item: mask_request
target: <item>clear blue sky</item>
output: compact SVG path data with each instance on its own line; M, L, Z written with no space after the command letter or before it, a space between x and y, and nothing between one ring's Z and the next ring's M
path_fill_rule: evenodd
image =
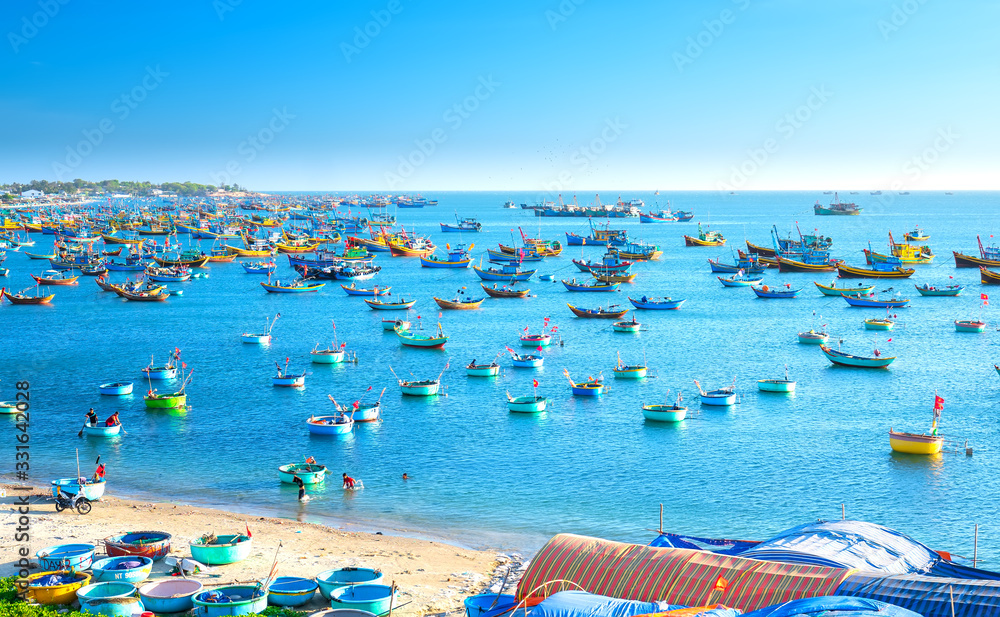
M907 188L997 189L1000 83L1000 4L986 0L776 0L642 1L615 3L593 0L473 2L395 0L279 3L245 0L89 3L76 0L9 1L4 3L0 147L0 182L71 178L226 181L258 189L414 191L440 189L686 189Z

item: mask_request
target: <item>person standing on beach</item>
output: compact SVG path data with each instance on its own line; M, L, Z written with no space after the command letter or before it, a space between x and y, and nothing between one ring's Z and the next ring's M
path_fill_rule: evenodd
M293 476L293 481L298 487L298 499L301 501L305 498L305 486L303 481L298 475Z
M356 480L348 476L345 471L343 474L343 489L355 489Z

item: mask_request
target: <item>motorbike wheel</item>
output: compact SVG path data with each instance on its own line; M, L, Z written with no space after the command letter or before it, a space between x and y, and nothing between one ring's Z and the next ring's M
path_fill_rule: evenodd
M63 502L59 500L58 499L55 503L55 508L57 512L60 512L65 509L65 506Z
M86 498L82 498L79 502L76 507L79 514L84 515L88 514L92 510L92 505L90 501Z

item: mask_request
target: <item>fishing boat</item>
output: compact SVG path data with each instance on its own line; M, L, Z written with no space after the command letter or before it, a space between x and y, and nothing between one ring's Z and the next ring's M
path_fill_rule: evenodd
M891 308L899 308L904 307L909 303L909 299L899 299L901 298L883 300L877 299L874 295L870 296L856 296L842 295L842 297L851 307L868 307ZM891 291L891 288L887 290L885 291Z
M876 285L865 285L842 287L837 286L836 280L829 285L823 285L817 282L813 282L824 296L834 296L839 297L845 295L857 296L870 294L874 289Z
M58 256L55 252L48 254L38 254L25 251L24 250L24 254L30 259L43 260L49 260L54 259Z
M176 392L159 394L156 390L149 390L144 397L144 402L146 407L152 409L177 409L185 407L186 403L186 394L181 390Z
M778 254L775 259L778 263L779 272L831 272L836 270L836 266L841 260L832 260L828 258L818 258L810 257L807 252L799 259L793 259Z
M464 218L459 218L456 213L456 224L452 224L440 223L441 232L479 232L482 228L482 224L478 222L475 218L468 217Z
M240 264L246 273L251 274L271 274L276 270L277 264L273 259L269 261L239 261Z
M791 393L795 391L796 386L796 382L788 379L788 371L786 365L784 379L764 379L758 380L758 389L763 392Z
M249 557L252 549L252 537L242 534L222 535L216 536L214 533L194 540L190 544L192 559L208 566L223 565L239 562ZM233 587L223 588L216 589L242 589L248 592L253 591L254 587L237 588ZM266 604L266 593L265 599L258 610L263 610ZM195 599L195 604L198 605L199 600ZM243 614L233 612L225 614ZM211 603L203 603L207 606ZM203 611L198 614L205 614Z
M200 249L190 249L178 254L165 254L164 256L154 255L152 258L158 265L166 267L176 267L199 268L204 266L209 260L209 256L201 252Z
M491 249L487 249L487 255L490 262L498 264L508 264L513 265L523 263L542 262L545 257L532 249L516 249L514 253L508 253L501 250L499 251Z
M774 258L776 255L776 250L773 248L766 247L762 245L756 245L747 240L746 242L747 248L750 254L755 254L759 257L763 257ZM775 261L775 267L777 265Z
M937 434L937 425L943 410L944 399L935 394L935 398L931 430L930 434L920 434L897 432L891 427L889 432L890 446L893 451L906 454L932 455L940 453L945 439Z
M915 285L915 287L922 296L958 296L965 287L966 286L958 284L948 285L932 285L925 283L922 285Z
M815 326L808 331L798 333L798 342L805 344L825 344L829 338L829 334L825 331L825 323L820 331L815 331ZM815 311L814 313L814 323L815 321Z
M134 557L146 558L152 561L158 561L167 555L171 548L171 534L157 531L138 531L107 537L103 541L107 553L111 558Z
M930 239L930 234L926 233L925 231L921 230L919 226L915 226L914 230L910 231L905 234L905 239L908 241L926 241Z
M843 278L907 278L913 275L916 271L912 268L904 268L899 264L892 262L879 263L878 262L871 264L872 268L864 268L849 266L842 263L837 263L838 277Z
M512 359L512 366L519 368L538 368L542 366L544 362L544 358L540 356L523 354L518 354L508 347L507 350L510 354Z
M471 245L457 244L453 249L450 244L446 244L447 255L441 259L432 254L423 256L420 256L420 262L422 267L435 268L468 268L472 261L471 252L475 244Z
M469 296L464 286L457 293L456 297L452 300L447 300L433 296L434 301L443 309L465 310L478 309L486 297L476 299Z
M803 290L801 289L792 290L790 283L785 283L786 289L774 288L767 285L755 286L750 286L750 288L758 298L794 298Z
M437 333L433 335L424 334L422 331L414 331L396 326L394 330L400 342L404 346L426 348L441 348L446 344L448 337L444 335L439 323Z
M500 371L500 365L494 361L488 364L476 364L474 359L471 363L466 366L468 376L490 377L499 375Z
M621 359L619 353L617 363L613 369L614 379L623 379L636 380L646 378L649 369L644 365L626 365Z
M984 247L979 236L977 234L977 242L980 254L980 257L964 254L957 251L953 251L955 262L957 268L970 267L980 267L984 266L991 267L1000 267L1000 247L993 245Z
M145 271L148 266L143 261L141 256L136 255L127 257L124 263L120 263L113 260L104 260L105 268L109 271L121 271L132 272Z
M567 305L576 317L589 318L602 318L619 319L627 313L628 309L622 309L617 305L611 305L607 308L601 307L594 309L589 309L579 308L567 303Z
M304 279L300 279L283 285L279 280L272 284L261 281L260 284L268 293L297 293L316 292L320 289L325 286L325 283L311 283Z
M731 406L736 404L735 383L730 386L705 392L701 387L699 382L696 379L694 382L699 391L702 404L712 406Z
M698 234L696 237L684 235L685 245L689 247L704 246L725 246L726 240L721 233L713 231L707 232L703 231L701 223L698 223Z
M336 415L331 415L311 416L307 421L307 426L310 433L318 435L342 435L350 433L354 427L355 420L342 411L342 412Z
M99 392L101 395L116 396L122 396L131 394L133 390L133 382L115 382L113 383L107 383L99 385Z
M568 246L581 246L591 244L597 244L599 243L587 237L571 232L565 232Z
M499 268L492 267L485 269L478 266L472 266L475 272L482 280L491 281L503 281L508 282L525 281L530 279L535 274L536 270L523 270L517 265L508 263L503 265Z
M35 295L26 295L29 288L16 293L9 292L4 288L0 288L0 298L5 298L15 305L49 305L56 294L42 295L37 291L37 285Z
M869 318L864 320L864 326L866 330L881 331L888 331L893 329L895 325L895 321L887 316L883 318Z
M389 294L392 287L390 286L381 287L377 286L369 289L356 287L356 283L352 283L349 287L341 283L341 287L347 295L354 296L365 296L376 297Z
M549 282L555 282L555 276L552 274L545 274L543 275L539 275L539 280Z
M397 327L403 330L408 330L412 324L408 321L399 319L388 318L390 319L382 319L383 331L392 331Z
M324 481L327 474L327 466L313 463L291 463L278 466L279 480L284 483L292 484L296 484L295 479L298 478L304 484L310 485L320 483Z
M484 283L479 283L487 295L494 298L523 298L527 296L531 289L516 290L511 287L505 285L497 288L495 283L493 287L489 287Z
M834 350L826 345L820 345L820 348L827 357L833 364L842 366L866 368L887 368L896 358L894 357L882 357L880 351L875 349L872 357L856 356L838 350Z
M673 300L669 297L650 297L644 296L638 300L628 296L628 298L635 308L653 310L677 310L687 300Z
M634 316L630 321L619 321L613 323L613 331L619 332L630 333L639 332L641 327L640 323L636 321Z
M604 391L604 385L601 377L596 379L592 377L585 381L581 382L575 382L570 376L567 369L563 369L563 373L571 385L571 392L573 396L579 396L594 397L602 395Z
M299 374L289 373L287 369L289 361L286 357L286 364L284 370L279 363L275 361L276 367L276 374L272 378L272 386L279 387L304 387L304 381L306 374L304 371Z
M814 215L858 215L862 212L863 208L859 207L853 203L848 203L840 202L838 193L834 193L834 199L829 206L821 206L818 200L814 206Z
M1000 273L994 272L985 268L987 267L980 266L981 284L987 285L1000 284Z
M971 319L969 320L957 320L954 323L956 332L966 332L981 333L985 331L986 323L980 320Z
M638 274L633 273L617 273L613 272L609 273L604 273L598 269L594 269L590 272L599 283L633 283Z
M579 282L574 278L571 280L561 280L568 291L587 292L610 292L617 291L622 283L604 283L598 282L590 284L583 282Z
M575 259L571 261L580 271L592 274L596 273L603 274L628 274L633 263L632 261L624 260L616 254L610 251L604 255L600 261L582 260Z
M270 344L272 339L271 332L277 320L280 316L279 312L270 322L266 322L267 326L266 330L262 333L249 333L245 332L241 334L241 339L244 344Z
M729 277L725 277L719 276L717 277L724 287L747 287L755 285L763 280L763 276L749 276L740 272Z
M160 268L151 266L146 268L145 275L148 280L159 282L182 282L192 279L192 273L187 268Z
M403 380L399 378L389 366L390 370L397 380L403 395L414 396L431 396L436 395L440 392L441 377L450 365L446 364L444 368L436 379L428 380Z
M92 425L88 423L83 425L82 432L86 435L105 438L109 437L118 436L121 432L122 427L120 423L109 426L101 424Z
M29 274L35 280L38 285L48 285L59 286L76 285L78 280L79 276L69 276L72 271L46 270L41 275Z
M513 397L507 392L508 408L510 412L523 413L539 413L545 411L547 406L547 398L538 395L528 396Z
M102 480L94 482L86 478L79 477L77 478L62 478L51 481L52 491L53 497L57 496L61 493L72 496L79 494L91 501L99 501L105 492L106 486L106 480ZM84 482L81 486L81 480Z
M709 258L708 262L713 273L723 273L736 274L742 272L746 275L751 275L764 273L767 269L768 265L761 262L757 254L750 254L745 256L740 256L734 264L728 264L722 263L720 259L714 259Z
M364 301L372 310L407 310L415 306L416 300L407 301L401 296L398 297L396 301L393 301L390 293L389 296L386 300L372 299L365 299Z
M128 291L122 288L119 288L114 291L121 297L131 301L154 302L164 302L172 293L164 290L156 292L144 291Z
M685 419L688 411L687 407L680 405L681 397L679 394L677 401L673 404L643 404L642 409L643 417L647 420L657 422L679 422Z

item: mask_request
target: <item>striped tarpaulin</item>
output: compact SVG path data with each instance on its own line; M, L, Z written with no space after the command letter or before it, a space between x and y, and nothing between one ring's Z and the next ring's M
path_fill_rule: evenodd
M551 539L536 555L518 586L517 596L519 600L543 583L560 579L571 580L590 593L632 600L669 602L673 604L696 605L719 602L743 610L751 610L794 599L831 594L851 571L847 570L766 562L685 549L671 549L619 543L562 533ZM543 597L572 586L553 585L533 596ZM720 577L729 582L722 591L715 588Z
M855 573L846 579L834 593L840 596L852 596L873 599L903 607L927 617L952 617L952 600L954 603L954 617L994 617L1000 613L1000 581L971 581L967 579L952 579L912 574L889 576Z

